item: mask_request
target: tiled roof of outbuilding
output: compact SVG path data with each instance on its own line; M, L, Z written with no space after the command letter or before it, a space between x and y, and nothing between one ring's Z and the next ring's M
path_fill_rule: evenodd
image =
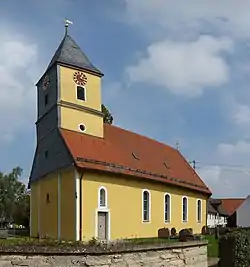
M240 206L245 200L245 198L229 198L227 199L221 199L223 208L225 209L229 216L233 214Z

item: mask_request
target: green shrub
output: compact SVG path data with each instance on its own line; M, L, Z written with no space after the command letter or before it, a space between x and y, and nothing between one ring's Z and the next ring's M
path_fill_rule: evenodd
M230 258L231 258L230 262L231 263L226 266L249 267L250 265L250 229L246 229L242 228L231 232L220 238L219 243L219 254L222 263L225 260L229 261L229 257Z

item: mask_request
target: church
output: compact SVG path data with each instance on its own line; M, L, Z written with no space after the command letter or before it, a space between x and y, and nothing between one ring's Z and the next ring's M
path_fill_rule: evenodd
M31 237L49 238L64 240L86 241L95 238L102 240L113 240L125 238L137 238L156 237L159 229L165 227L170 229L174 227L178 231L184 228L192 228L194 233L201 233L202 226L206 225L207 201L211 194L210 190L178 150L160 142L113 125L104 123L102 110L101 85L103 74L98 68L93 65L81 49L68 33L66 24L65 35L44 73L37 84L37 112L36 131L37 143L31 173L29 179L29 186L31 190L30 225L30 233Z

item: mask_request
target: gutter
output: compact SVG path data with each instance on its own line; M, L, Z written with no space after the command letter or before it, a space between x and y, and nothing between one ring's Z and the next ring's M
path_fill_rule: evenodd
M80 193L79 199L80 197L79 210L80 208L79 212L80 218L79 217L80 231L80 241L82 241L82 185L83 171L82 171L80 179L80 190L79 195Z

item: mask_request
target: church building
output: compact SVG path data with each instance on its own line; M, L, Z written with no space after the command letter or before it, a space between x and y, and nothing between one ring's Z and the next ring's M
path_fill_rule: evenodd
M30 224L32 237L51 238L62 240L89 240L94 237L103 240L112 240L124 238L135 238L156 237L159 229L165 227L170 229L174 227L178 231L184 228L192 228L194 233L201 233L201 229L206 223L207 200L211 194L209 189L178 150L160 142L113 125L104 123L102 109L101 88L102 72L93 65L77 44L66 31L65 35L54 55L45 72L37 83L37 117L36 126L37 144L29 181L31 192Z

